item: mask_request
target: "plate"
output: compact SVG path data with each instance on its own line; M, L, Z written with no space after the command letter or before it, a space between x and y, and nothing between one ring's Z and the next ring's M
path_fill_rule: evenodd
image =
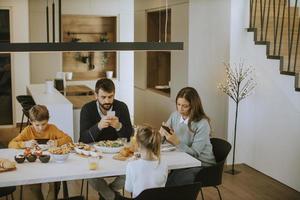
M79 147L75 147L74 149L77 154L87 156L99 157L103 156L101 154L101 152L96 152L94 148L94 151L90 151L78 148Z
M39 144L38 146L40 147L42 151L45 151L49 149L49 145L45 144Z
M100 151L104 153L116 153L120 152L120 151L123 147L124 146L118 147L109 147L99 146L95 144L94 146L98 152L99 151Z
M156 84L155 89L170 89L170 86L166 85L157 85Z

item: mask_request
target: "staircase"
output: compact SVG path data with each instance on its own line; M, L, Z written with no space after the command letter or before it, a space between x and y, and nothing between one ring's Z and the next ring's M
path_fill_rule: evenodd
M300 92L300 17L299 4L298 0L250 0L250 25L247 32L254 32L254 40L256 45L267 45L267 58L280 60L280 74L295 76L295 90Z

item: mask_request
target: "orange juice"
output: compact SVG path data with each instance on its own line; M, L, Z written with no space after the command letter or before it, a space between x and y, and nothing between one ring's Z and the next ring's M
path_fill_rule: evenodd
M92 157L92 156L88 158L88 166L89 170L96 170L98 166L98 164L99 158L97 157Z
M97 168L97 163L95 162L90 162L89 165L89 169L92 170L96 170Z

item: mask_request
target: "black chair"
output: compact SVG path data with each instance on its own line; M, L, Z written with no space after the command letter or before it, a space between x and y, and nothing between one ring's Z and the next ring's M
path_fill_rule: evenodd
M6 196L6 199L8 200L8 196L10 195L12 200L14 200L13 192L17 191L16 190L16 186L12 186L8 187L1 187L0 190L0 197L2 197Z
M231 144L228 142L222 139L216 138L211 138L210 140L212 144L213 148L213 152L216 160L216 165L211 166L203 169L198 173L195 180L196 182L200 182L202 183L202 187L214 187L217 189L220 199L222 200L221 194L217 186L222 184L222 177L224 164L227 157L231 149ZM204 200L204 198L202 188L200 189L202 198Z
M196 183L186 185L167 187L153 188L145 190L139 194L136 198L129 198L121 196L117 194L116 200L121 200L196 200L199 190L201 187L201 183L197 182L194 182Z
M27 126L29 122L29 111L35 104L34 100L33 100L32 96L28 95L20 95L16 97L17 101L21 104L22 108L22 113L23 111L22 118L20 127L20 131L19 132L23 131L22 130L23 125L24 115L27 117Z
M11 195L11 199L14 200L13 192L15 192L16 188L16 186L11 186L9 187L0 187L0 197L2 197L6 196L6 199L8 199L8 196ZM5 148L6 148L5 145L4 146L1 142L0 145L0 149Z

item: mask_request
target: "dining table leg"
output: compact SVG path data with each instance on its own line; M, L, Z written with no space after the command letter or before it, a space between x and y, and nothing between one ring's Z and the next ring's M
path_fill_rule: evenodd
M68 190L67 181L63 181L63 197L64 199L68 199L69 197Z

